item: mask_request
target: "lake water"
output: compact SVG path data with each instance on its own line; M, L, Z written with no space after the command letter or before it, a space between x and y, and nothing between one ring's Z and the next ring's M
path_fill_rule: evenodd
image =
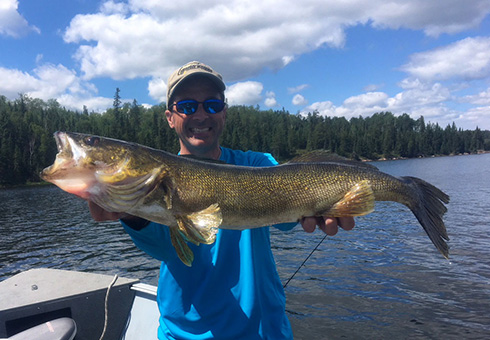
M356 218L356 228L350 232L340 231L335 237L327 237L306 263L286 287L287 309L296 339L443 339L481 339L490 337L490 180L490 154L379 162L373 163L388 174L418 176L444 190L451 198L445 220L450 238L450 261L444 259L434 247L410 211L402 205L391 203L377 203L375 212L367 216ZM138 278L143 282L156 285L159 263L137 249L117 222L96 223L92 221L85 202L54 187L47 187L0 190L0 281L26 269L45 267L102 273ZM321 233L307 234L298 227L286 233L272 229L272 245L281 279L286 282L323 237Z

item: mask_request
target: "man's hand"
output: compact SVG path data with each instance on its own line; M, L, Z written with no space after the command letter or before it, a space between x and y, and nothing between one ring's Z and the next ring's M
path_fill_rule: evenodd
M105 210L96 204L91 201L88 201L88 204L91 215L94 220L98 222L105 221L113 221L118 220L122 218L127 218L131 215L124 213L110 212Z
M311 233L315 231L317 225L324 233L330 236L335 235L338 231L339 226L345 230L350 230L354 228L355 224L354 218L350 217L341 217L337 218L323 217L303 217L300 222L303 228L306 232Z

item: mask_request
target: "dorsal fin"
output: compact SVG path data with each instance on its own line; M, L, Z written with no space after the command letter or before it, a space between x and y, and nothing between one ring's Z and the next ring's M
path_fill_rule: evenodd
M189 154L185 155L179 155L182 157L187 158L204 162L220 164L227 164L227 163L220 160L216 160L211 158L203 158L195 155Z
M370 168L371 169L377 169L376 167L368 163L349 159L329 151L320 149L321 150L315 150L295 157L287 163L328 163L339 163Z

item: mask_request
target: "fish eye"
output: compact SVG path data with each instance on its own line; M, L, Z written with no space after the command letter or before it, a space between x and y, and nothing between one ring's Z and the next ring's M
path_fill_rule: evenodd
M96 146L100 142L100 138L98 137L90 136L92 137L86 137L84 141L85 143L86 144L90 146Z

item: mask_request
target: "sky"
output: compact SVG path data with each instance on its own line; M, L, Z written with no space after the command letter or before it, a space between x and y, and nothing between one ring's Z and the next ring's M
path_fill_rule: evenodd
M414 119L423 116L426 123L437 123L443 128L454 122L458 128L490 130L490 0L484 0L239 0L137 0L115 1L91 0L0 0L0 94L14 101L21 94L45 100L55 99L66 108L81 111L85 105L90 112L103 112L112 106L117 87L123 102L136 100L141 105L150 106L165 102L166 84L169 74L188 61L198 60L209 65L222 74L227 85L226 96L230 105L259 105L261 109L286 110L293 114L305 115L314 111L321 115L350 118L388 111L396 115L407 113Z

